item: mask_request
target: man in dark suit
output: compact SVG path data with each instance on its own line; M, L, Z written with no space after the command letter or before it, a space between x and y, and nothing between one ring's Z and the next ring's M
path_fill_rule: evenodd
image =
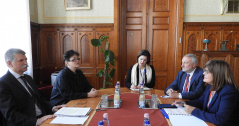
M42 124L46 120L53 117L53 115L46 115L51 114L59 109L66 105L52 107L49 103L40 97L40 96L32 78L29 75L23 74L27 69L28 65L26 56L24 51L20 49L9 49L5 54L5 59L6 63L9 68L8 72L0 78L0 111L4 118L4 125L11 126L34 126Z
M182 66L182 70L178 72L178 74L176 78L171 85L168 86L165 91L165 94L169 95L171 98L190 99L196 99L200 97L204 91L205 90L205 86L203 80L203 69L197 66L198 62L197 57L193 54L186 54L183 58L181 68Z

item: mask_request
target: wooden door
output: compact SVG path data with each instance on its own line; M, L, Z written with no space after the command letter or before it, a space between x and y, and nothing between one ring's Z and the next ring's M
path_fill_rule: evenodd
M178 8L178 4L182 5L183 1L177 0L129 0L123 1L121 3L122 7L121 12L122 30L121 34L122 38L121 43L122 69L122 79L125 76L130 66L136 63L136 58L139 51L143 49L149 49L151 56L151 65L155 67L156 81L155 89L164 89L171 84L175 77L176 62L181 61L181 59L178 59L178 54L181 54L181 45L177 42L178 38L182 34L177 34L179 31L182 32L182 28L180 25L181 31L178 29L179 25L178 20L183 18L178 16L178 12L182 13L182 10Z

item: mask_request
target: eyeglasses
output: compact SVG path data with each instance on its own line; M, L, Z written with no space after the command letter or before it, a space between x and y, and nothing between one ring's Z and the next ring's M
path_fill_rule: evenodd
M205 69L202 70L207 74L209 73L209 70Z
M69 60L69 62L75 62L80 60L80 58L75 59Z

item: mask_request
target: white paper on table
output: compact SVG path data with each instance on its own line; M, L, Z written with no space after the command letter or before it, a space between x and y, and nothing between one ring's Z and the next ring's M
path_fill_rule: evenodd
M89 116L81 117L58 117L60 116L57 117L50 122L50 124L79 124L83 125L86 120L87 120Z
M144 87L144 90L151 90L151 88ZM130 89L133 91L139 91L139 89Z
M172 125L173 126L208 126L204 121L194 116L178 115L169 115L169 119Z
M72 116L76 117L83 116L87 116L91 110L91 108L89 107L85 108L71 107L62 107L61 109L57 111L54 115L57 116L70 116L74 117Z

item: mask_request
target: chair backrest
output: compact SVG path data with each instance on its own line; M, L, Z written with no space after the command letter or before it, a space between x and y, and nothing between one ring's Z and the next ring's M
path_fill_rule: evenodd
M55 72L56 70L56 68L52 68L48 67L50 68L46 67L42 67L40 70L40 78L39 76L40 85L37 86L41 87L50 86L51 84L51 74Z
M50 99L53 86L46 86L44 87L38 88L38 90L41 96L43 96L43 98L45 98L48 102Z

